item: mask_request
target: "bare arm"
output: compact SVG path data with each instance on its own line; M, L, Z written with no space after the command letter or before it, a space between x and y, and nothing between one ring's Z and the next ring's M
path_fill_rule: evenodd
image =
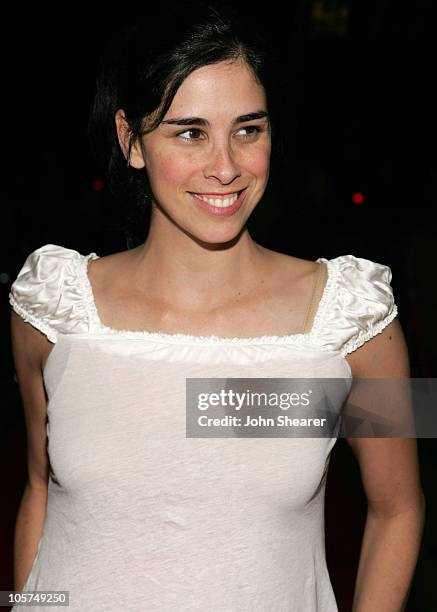
M49 468L49 463L46 448L46 397L42 374L42 364L53 346L44 335L11 310L11 336L14 361L25 417L27 436L27 451L28 477L16 520L14 539L14 590L21 590L27 579L37 551L38 543L42 533L45 519Z
M418 556L423 528L425 512L425 501L420 482L416 438L360 438L347 438L358 461L368 504L367 516L360 557L353 604L353 612L402 612L405 608ZM399 322L395 319L379 334L347 357L354 378L410 378L409 358L403 333Z

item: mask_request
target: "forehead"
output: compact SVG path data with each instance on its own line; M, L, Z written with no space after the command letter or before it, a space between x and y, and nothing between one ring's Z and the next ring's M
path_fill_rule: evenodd
M180 116L187 113L206 118L206 114L217 115L231 113L233 116L265 108L266 102L264 88L256 79L246 64L240 60L231 62L227 61L200 67L192 72L183 82L177 91L165 118L169 118L174 114Z

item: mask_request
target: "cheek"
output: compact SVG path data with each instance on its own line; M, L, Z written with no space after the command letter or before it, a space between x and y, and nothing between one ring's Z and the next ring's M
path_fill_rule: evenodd
M161 191L172 190L188 183L192 177L198 174L200 169L205 165L204 155L198 153L187 151L179 155L173 151L158 151L153 160L149 159L147 164L149 179L153 190L157 193ZM234 160L240 166L243 173L255 176L262 180L267 180L269 172L270 156L270 147L262 145L245 149L241 149L234 152Z
M183 155L179 156L174 154L162 154L156 157L153 162L149 165L149 179L153 187L159 191L160 188L164 190L168 188L172 189L184 184L197 169L198 171L199 163L189 155Z
M270 152L268 149L259 147L259 149L254 149L251 153L247 158L245 162L246 170L252 174L261 178L267 176L269 172L270 156Z

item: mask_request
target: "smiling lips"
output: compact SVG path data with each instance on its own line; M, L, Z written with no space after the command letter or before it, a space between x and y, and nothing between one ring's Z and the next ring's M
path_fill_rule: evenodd
M221 208L226 208L232 206L237 200L242 191L232 193L220 195L221 194L204 194L192 193L193 196L209 204L209 205Z

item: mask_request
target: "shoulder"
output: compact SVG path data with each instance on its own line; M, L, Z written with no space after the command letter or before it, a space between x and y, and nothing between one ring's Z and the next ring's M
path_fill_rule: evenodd
M46 244L31 252L27 257L10 289L9 301L13 309L20 317L43 333L53 343L57 342L57 333L75 328L80 331L86 320L79 315L84 314L86 309L81 274L86 257L76 250L53 244ZM95 256L94 252L89 257Z
M113 289L119 285L124 288L129 288L136 262L135 258L140 248L136 247L137 248L117 252L93 258L92 256L87 268L88 276L91 281L94 291L99 292L109 287Z
M295 287L299 283L307 283L308 287L314 278L320 266L317 262L300 258L290 255L268 249L257 244L257 248L262 252L265 262L264 272L271 276L275 276L279 282Z
M318 314L318 339L325 348L340 351L343 356L351 354L385 329L398 314L392 286L392 273L389 265L348 254L329 259L320 258L316 261L327 263L328 277Z

